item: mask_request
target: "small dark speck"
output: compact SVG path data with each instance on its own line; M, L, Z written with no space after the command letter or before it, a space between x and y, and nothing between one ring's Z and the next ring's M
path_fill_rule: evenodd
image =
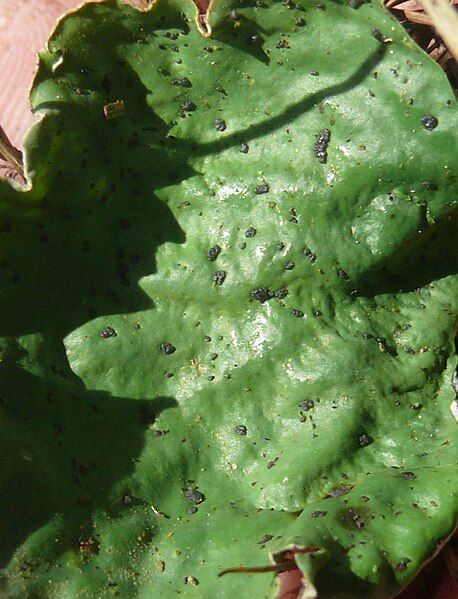
M249 150L249 145L246 143L241 143L239 147L239 151L244 154L247 154Z
M230 15L229 15L231 19L235 21L239 21L240 19L240 14L234 10L232 11L231 11Z
M314 309L316 310L313 310L313 316L318 317L322 316L322 311L318 309Z
M213 276L213 281L218 285L223 285L224 281L225 282L227 274L226 271L221 271L223 270L219 271L216 271Z
M404 471L406 472L401 472L400 475L404 478L408 480L414 480L416 479L416 475L413 472L409 471Z
M276 247L280 251L284 250L285 246L286 245L282 242L279 242Z
M216 245L212 247L207 251L207 256L208 260L213 261L218 257L221 252L221 247L218 245Z
M165 430L155 429L153 432L153 436L156 437L161 437L169 433L169 430Z
M437 186L434 182L427 180L422 182L422 186L426 189L433 191L435 191L439 188Z
M365 527L365 523L362 518L362 517L356 514L355 513L352 517L352 519L358 529L361 529Z
M302 410L307 411L314 408L314 401L310 399L309 399L302 401L299 405Z
M370 436L366 434L363 434L358 437L358 443L360 447L365 447L371 445L373 442L373 438Z
M388 41L387 39L378 29L374 28L371 31L372 36L378 41L382 43L386 43Z
M280 40L279 40L275 47L278 49L290 49L290 45L287 39L282 39Z
M267 469L272 469L270 468L274 467L276 462L274 461L269 461L267 464Z
M245 234L244 234L246 238L251 238L255 236L257 232L256 228L250 227L245 231Z
M223 120L218 118L218 119L215 120L215 126L216 130L220 132L224 132L226 129L226 122Z
M211 342L211 337L207 335L204 336L204 341L207 342Z
M294 269L295 268L295 264L291 262L288 262L285 267L286 268L284 269L289 271Z
M438 125L438 119L434 116L430 114L426 114L421 118L421 122L424 128L428 130L432 130L436 128Z
M188 513L191 514L195 514L198 510L199 509L195 506L190 506L188 509Z
M288 219L290 223L298 224L299 221L298 220L296 217L293 216Z
M247 434L247 427L243 425L236 425L235 427L235 431L238 435L242 436L246 436Z
M262 303L269 300L273 298L275 294L270 290L267 288L259 288L251 292L251 297L256 300Z
M255 193L259 195L268 193L269 191L269 185L266 183L259 185L254 189Z
M311 72L310 70L310 75L313 76L318 76L319 74L320 73L316 70L312 70Z
M326 128L320 131L316 136L316 140L314 148L315 154L321 164L326 164L328 156L327 151L328 146L331 139L331 131Z
M316 258L316 254L313 253L309 248L305 248L303 251L303 254L309 258L310 262L315 262Z
M185 497L192 503L196 505L200 504L204 501L205 497L201 492L191 487L188 487L184 492Z
M304 312L300 310L294 309L291 312L292 316L299 318L303 317L304 316Z
M132 504L132 497L129 495L125 495L122 500L123 504L127 506Z
M92 73L92 69L82 66L80 69L81 74L86 75L90 75Z
M342 280L348 280L349 278L349 276L347 272L343 270L338 270L338 277Z
M195 111L197 107L195 103L189 100L185 100L181 106L181 107L184 112L190 112Z
M306 25L306 23L305 19L301 18L295 18L294 21L297 26L301 26L301 27Z
M394 570L399 572L404 571L407 569L407 565L411 560L408 558L402 558L401 561L394 566Z
M322 517L326 516L327 512L328 511L324 511L318 510L316 511L315 511L310 514L312 518Z
M274 536L269 534L267 534L263 536L258 543L259 544L264 544L270 541L274 538Z
M192 84L190 80L186 77L180 77L180 78L172 80L172 84L176 86L179 86L187 88L191 88L192 86Z
M216 91L223 94L223 95L227 95L226 91L225 90L221 84L222 83L217 83L215 87Z
M117 335L116 331L111 327L106 327L105 329L100 332L100 338L101 336L104 340L105 339L113 337L116 337Z
M275 292L275 297L279 299L284 299L288 294L288 290L285 288L281 288L276 291Z
M166 355L170 355L174 353L175 353L176 349L175 346L170 343L165 342L161 344L160 348L162 352Z

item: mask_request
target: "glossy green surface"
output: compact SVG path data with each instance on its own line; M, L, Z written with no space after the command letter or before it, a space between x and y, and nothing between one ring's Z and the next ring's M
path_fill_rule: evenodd
M277 581L274 573L216 575L225 568L263 566L292 546L321 549L297 558L311 594L313 582L322 597L388 597L408 581L455 527L457 479L452 377L456 363L453 342L458 310L457 245L457 111L446 77L375 1L356 10L341 2L299 2L297 9L275 2L215 5L210 39L198 33L193 4L161 1L146 14L113 2L88 5L61 22L42 57L32 94L33 109L46 117L27 135L26 160L33 187L27 193L0 182L0 412L0 552L3 569L0 592L11 598L176 597L276 597ZM331 133L325 164L315 156L316 135L327 128ZM123 99L125 114L106 121L102 107ZM438 127L427 131L420 121L426 113L438 118ZM370 34L373 27L394 41L383 45ZM222 250L213 261L206 252L217 245Z

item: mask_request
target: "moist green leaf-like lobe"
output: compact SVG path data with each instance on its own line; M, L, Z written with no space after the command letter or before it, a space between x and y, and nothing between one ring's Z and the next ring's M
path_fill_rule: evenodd
M456 108L447 79L376 2L354 10L344 3L214 3L209 38L198 32L194 5L161 1L145 14L119 3L88 4L60 23L42 56L32 95L33 110L45 116L26 139L26 163L33 185L25 192L1 182L1 296L0 545L4 574L0 586L11 597L150 597L158 595L276 597L277 587L274 572L216 575L226 568L266 566L293 547L319 550L295 554L297 564L323 597L392 596L452 532L456 517L455 425L450 410L455 363L453 341L457 311ZM122 99L124 108L116 118L104 118L104 107ZM437 117L438 126L430 131L421 124L425 114ZM381 43L370 33L374 27L393 42Z

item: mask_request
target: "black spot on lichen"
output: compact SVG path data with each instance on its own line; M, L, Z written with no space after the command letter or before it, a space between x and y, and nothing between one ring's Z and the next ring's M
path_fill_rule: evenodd
M366 447L372 444L373 442L373 438L370 436L366 434L363 434L358 437L358 443L360 447Z
M203 493L192 487L188 487L184 492L185 497L192 503L196 505L198 505L202 503L205 499L205 497Z
M103 330L100 333L100 338L101 336L104 340L105 339L113 337L116 337L117 335L116 331L111 327L108 326Z
M313 408L314 408L314 401L310 399L308 399L303 401L299 404L299 405L302 410L307 411Z
M221 252L221 247L218 245L216 245L212 247L207 251L207 257L209 261L214 261L218 257Z
M326 496L328 498L334 498L339 497L348 493L353 489L353 485L342 485L330 491Z
M294 309L291 312L291 314L295 317L300 318L304 316L304 312L300 310Z
M276 298L280 299L284 299L288 294L288 290L285 288L280 288L274 294Z
M213 276L213 280L216 284L217 285L223 285L224 281L225 282L227 274L226 271L220 270L222 271L216 271Z
M374 28L371 31L372 36L378 41L382 43L386 43L388 40L378 29Z
M249 150L249 145L246 143L241 143L239 147L239 151L244 154L247 154Z
M434 116L430 114L426 114L421 118L421 122L424 128L428 130L432 130L436 128L438 125L438 119Z
M349 276L347 272L343 270L338 270L338 277L342 280L348 280L349 278Z
M265 183L258 185L254 190L257 195L265 194L269 192L269 185L266 183Z
M182 103L181 108L184 112L190 112L195 111L197 107L195 103L189 100L187 100Z
M331 131L326 128L319 132L316 136L316 140L314 148L315 154L321 164L325 164L327 161L327 150L331 137Z
M259 288L251 292L251 297L256 300L262 303L271 299L275 296L274 292L267 288Z
M320 510L316 510L310 514L312 518L322 517L326 516L327 512L327 511Z
M243 425L236 425L235 427L235 431L238 435L242 436L246 436L247 434L247 427Z
M439 188L437 186L434 182L427 180L426 180L422 182L422 186L426 189L430 190L431 191L435 191Z
M278 49L290 49L290 45L287 39L281 39L276 45L275 47Z
M408 480L414 480L416 479L416 475L413 472L409 471L405 471L400 473L401 477L402 477Z
M400 572L405 571L407 568L407 564L412 561L408 558L403 558L394 566L394 570Z
M245 237L247 238L251 238L255 236L257 232L256 228L250 227L245 231Z
M192 86L192 84L190 80L186 77L180 77L180 78L172 80L172 84L176 86L179 86L187 88L191 88Z
M179 35L177 32L166 32L162 35L168 39L175 41L178 39Z
M174 353L175 353L176 349L174 345L170 343L166 342L162 342L160 346L161 351L166 355L170 355Z
M316 258L316 254L312 252L309 248L305 247L303 251L303 254L309 258L310 262L315 262Z
M216 130L220 132L224 132L226 129L226 122L222 119L217 118L216 120L215 118L215 126Z
M265 534L257 543L261 545L264 544L270 541L274 538L274 536L270 534Z

